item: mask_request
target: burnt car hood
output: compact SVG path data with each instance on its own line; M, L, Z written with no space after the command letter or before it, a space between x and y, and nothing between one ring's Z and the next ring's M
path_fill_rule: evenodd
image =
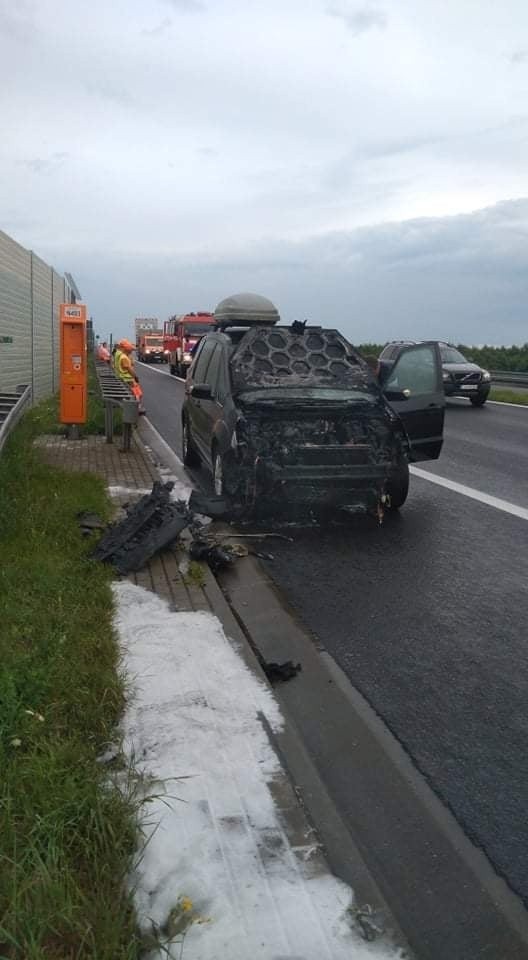
M368 365L336 329L308 328L299 335L287 327L255 327L243 337L231 357L230 362L234 394L253 389L290 388L330 388L346 390L358 390L368 393L379 394L379 389Z

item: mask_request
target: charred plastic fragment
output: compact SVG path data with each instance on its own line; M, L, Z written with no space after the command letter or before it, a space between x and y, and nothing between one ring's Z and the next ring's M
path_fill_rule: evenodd
M126 518L115 524L110 525L92 553L94 559L111 563L119 573L124 574L140 570L157 552L170 545L193 520L193 515L184 501L173 502L169 496L174 484L155 482L150 494L144 496L133 506L129 508Z
M292 679L302 670L301 663L295 664L290 660L282 663L263 661L263 669L271 685L275 685L278 683L287 681Z
M223 547L216 543L211 543L204 540L196 540L191 543L189 550L189 554L192 560L194 560L207 563L214 573L223 568L232 564L237 557L236 553L229 548Z

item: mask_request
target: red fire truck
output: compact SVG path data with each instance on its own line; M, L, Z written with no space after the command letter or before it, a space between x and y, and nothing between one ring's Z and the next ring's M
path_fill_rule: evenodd
M164 349L169 351L170 374L185 378L192 359L192 351L200 339L214 327L214 314L206 312L200 312L181 315L175 315L164 322Z

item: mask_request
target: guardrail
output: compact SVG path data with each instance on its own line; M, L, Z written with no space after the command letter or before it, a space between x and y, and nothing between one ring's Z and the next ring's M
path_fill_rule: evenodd
M489 372L491 373L492 380L499 383L524 386L528 387L528 372L493 370Z
M107 443L113 443L114 427L114 411L116 407L122 408L123 424L123 450L128 453L131 443L132 426L138 423L138 403L124 382L117 377L109 364L95 360L95 368L105 408L105 435Z
M18 422L25 410L31 404L31 387L28 385L19 385L15 392L0 392L0 453L8 436Z

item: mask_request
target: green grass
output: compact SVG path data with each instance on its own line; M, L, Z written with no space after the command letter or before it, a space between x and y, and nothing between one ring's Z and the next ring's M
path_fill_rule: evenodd
M513 390L492 388L490 392L489 399L506 403L512 403L526 405L528 406L528 391L524 392L517 392Z
M108 518L109 504L102 479L93 476L62 472L43 464L31 443L38 433L51 431L56 415L56 401L49 401L30 411L8 441L0 459L0 595L2 602L0 641L0 956L4 960L130 960L139 956L134 917L123 883L135 845L133 801L108 783L108 768L95 760L115 734L115 726L123 707L123 681L119 674L117 646L111 623L111 574L106 567L89 559L90 540L82 540L75 518L76 511L88 509Z

